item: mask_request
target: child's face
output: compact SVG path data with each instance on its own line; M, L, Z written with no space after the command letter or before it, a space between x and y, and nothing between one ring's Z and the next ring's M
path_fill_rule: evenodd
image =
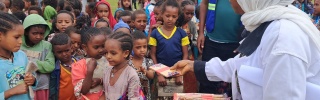
M112 39L108 39L105 44L106 54L105 56L111 66L116 66L126 61L126 59L129 55L130 51L129 50L123 51L121 48L121 44L118 40Z
M71 32L69 36L71 40L71 48L73 52L73 53L79 49L80 48L81 40L81 35L73 32Z
M130 0L122 0L122 3L125 8L129 8L131 4Z
M165 25L169 27L174 27L176 22L178 18L179 9L177 7L167 6L166 6L165 10L162 15L162 16L164 22L164 26Z
M71 59L71 51L72 53L71 45L69 42L68 44L62 45L53 45L53 52L55 57L62 62L69 62Z
M88 14L92 13L91 12L89 7L88 4L85 6L85 12Z
M31 6L31 2L29 2L25 0L23 0L23 1L25 5L24 9L26 10Z
M97 28L105 27L109 27L109 24L106 22L97 22L96 25Z
M29 16L31 14L39 14L37 10L30 10L29 12Z
M183 10L185 19L185 21L191 21L191 19L192 19L194 15L195 7L192 5L186 5Z
M123 16L120 18L124 21L123 22L128 24L129 26L131 23L131 16Z
M105 4L101 4L97 6L97 13L99 18L104 18L104 17L108 18L109 14L109 9L107 5Z
M136 17L135 21L134 19L134 24L135 28L141 31L144 31L146 27L147 22L147 18L145 14L137 14Z
M154 10L153 9L155 19L158 20L160 18L157 18L161 16L159 16L161 11L160 7L155 7Z
M143 58L141 57L145 57L147 50L147 46L148 42L147 44L147 39L136 39L138 40L134 40L133 44L133 48L134 56L137 56Z
M115 14L116 18L117 23L119 21L118 17L122 11L117 11L116 16Z
M57 20L56 25L57 29L61 32L65 32L66 28L73 25L72 18L73 17L66 13L61 13L57 15Z
M22 43L22 37L24 33L24 29L22 25L17 25L19 26L15 26L12 30L7 31L7 33L6 34L1 32L0 33L0 49L9 50L7 51L13 52L17 52L19 50Z
M316 0L314 4L314 14L318 16L320 15L320 0Z
M40 43L44 38L45 31L46 31L44 27L37 27L31 26L28 33L26 34L30 42L29 44L34 45Z
M92 58L99 59L103 56L105 55L105 50L104 46L105 46L106 37L102 34L100 35L98 35L91 37L87 44L83 44L82 46L83 48L86 52L88 56Z

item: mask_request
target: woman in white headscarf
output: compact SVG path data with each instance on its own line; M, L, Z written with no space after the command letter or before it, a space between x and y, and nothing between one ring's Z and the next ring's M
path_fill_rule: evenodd
M234 51L241 53L239 55L226 61L222 61L218 58L214 58L207 62L195 61L189 61L185 60L177 63L171 68L183 74L189 71L193 71L195 74L199 82L206 81L221 81L232 82L233 95L232 96L234 100L301 100L314 100L319 99L320 92L316 92L320 90L320 33L305 13L290 4L295 0L230 0L230 1L236 13L243 14L241 20L248 32L242 35L247 37L242 42L238 49Z

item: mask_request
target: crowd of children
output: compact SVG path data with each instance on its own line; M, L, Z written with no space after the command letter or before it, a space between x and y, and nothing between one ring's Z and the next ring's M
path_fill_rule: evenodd
M114 14L108 1L103 0L95 2L88 2L85 6L85 12L82 12L82 5L80 1L76 0L43 0L40 2L33 0L4 0L0 4L1 11L0 12L0 27L0 63L3 67L1 68L0 73L4 74L0 79L5 80L0 82L0 99L14 100L18 99L51 100L106 100L129 99L151 100L160 99L170 99L170 97L158 97L157 86L167 86L167 81L172 79L163 76L148 68L155 64L161 63L168 66L173 66L177 61L185 59L195 59L193 50L197 33L197 27L194 20L195 3L188 0L182 2L178 2L174 0L154 0L150 1L146 0L145 7L138 10L135 4L130 0L119 0L119 7ZM37 71L31 73L24 71L30 67L30 62L37 67ZM178 77L174 79L177 85L182 85L183 81L182 77ZM189 75L185 78L193 77ZM192 88L196 93L196 88ZM39 2L42 6L38 6Z
M143 7L137 7L136 0L119 0L117 9L111 9L108 0L100 0L96 2L87 2L82 13L82 2L78 0L42 0L42 3L35 0L0 0L0 75L0 100L4 99L11 100L27 100L31 99L38 100L68 100L122 100L126 99L153 100L163 100L172 99L172 97L158 96L158 87L164 87L168 85L168 81L174 80L175 84L179 86L183 85L185 93L193 93L198 92L197 88L198 86L194 73L189 73L183 76L172 78L165 77L149 68L150 66L160 63L170 67L181 60L199 60L199 55L197 46L198 30L197 19L199 15L199 0L139 0L139 4L145 3ZM314 14L314 23L320 30L320 0L315 0L314 5L309 4L305 5L300 0L293 3L299 8ZM38 69L34 72L26 72L30 64L34 64ZM312 5L314 9L310 9Z

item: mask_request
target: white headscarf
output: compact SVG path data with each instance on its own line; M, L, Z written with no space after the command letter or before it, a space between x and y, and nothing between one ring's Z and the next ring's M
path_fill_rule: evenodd
M246 14L242 15L241 20L243 23L246 29L251 32L257 28L262 23L274 20L282 19L286 19L293 22L299 26L309 37L317 46L320 51L320 33L319 31L312 22L309 16L305 13L299 9L291 5L291 3L295 0L237 0L237 1Z

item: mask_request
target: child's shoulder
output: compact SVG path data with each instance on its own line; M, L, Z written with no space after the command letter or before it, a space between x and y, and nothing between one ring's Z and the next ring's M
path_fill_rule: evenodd
M72 67L77 67L77 68L82 66L83 67L87 66L86 65L86 59L81 59L72 64Z
M43 40L41 42L42 44L51 46L51 43L47 41Z

